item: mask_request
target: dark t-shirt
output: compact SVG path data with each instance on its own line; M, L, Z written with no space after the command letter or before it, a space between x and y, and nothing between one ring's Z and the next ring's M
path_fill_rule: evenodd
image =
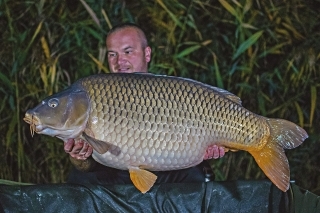
M132 183L128 170L120 170L108 167L107 167L98 163L93 170L88 172L83 172L73 168L68 177L67 183L82 184L88 184L86 183L95 184L127 184ZM203 161L203 162L196 166L189 168L180 170L164 171L151 171L158 177L155 183L186 183L203 182L212 181L214 178L211 168L207 161Z

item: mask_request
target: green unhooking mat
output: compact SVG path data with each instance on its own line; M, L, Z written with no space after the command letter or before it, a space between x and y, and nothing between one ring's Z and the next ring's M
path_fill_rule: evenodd
M150 191L145 194L140 193L132 184L114 185L95 185L89 184L85 185L67 184L51 184L22 186L20 185L0 185L0 212L60 212L127 212L209 212L226 213L231 212L276 213L284 213L288 212L301 213L315 213L320 211L319 197L307 191L303 191L297 186L292 184L289 190L284 194L269 181L231 181L229 182L185 183L168 183L155 185Z

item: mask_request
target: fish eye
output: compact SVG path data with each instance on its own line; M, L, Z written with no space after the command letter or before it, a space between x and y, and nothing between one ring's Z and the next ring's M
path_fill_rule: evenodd
M52 100L51 98L48 102L48 106L52 108L54 108L58 106L59 104L59 103L58 99L54 98Z

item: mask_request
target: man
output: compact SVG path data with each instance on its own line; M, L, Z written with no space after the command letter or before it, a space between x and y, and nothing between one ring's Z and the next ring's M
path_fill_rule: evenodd
M148 64L151 59L151 49L148 44L145 34L141 28L134 24L126 23L115 27L108 33L106 41L109 67L111 72L116 73L148 72ZM90 169L93 171L85 173L74 169L69 178L69 182L77 183L82 182L96 182L108 184L125 183L131 183L128 171L122 171L104 166L95 162L96 166ZM158 176L157 183L170 182L204 182L211 170L207 163L205 161L199 165L188 169L174 171L154 172ZM76 167L81 170L82 165L87 165L89 159L92 163L94 159L90 158L93 151L92 147L87 143L81 140L77 143L71 138L64 146L65 151L70 154L71 160ZM207 149L204 159L217 158L224 156L225 152L223 147L212 146Z

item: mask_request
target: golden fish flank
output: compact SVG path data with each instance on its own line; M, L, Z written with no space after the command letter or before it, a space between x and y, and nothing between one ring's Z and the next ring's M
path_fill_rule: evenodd
M291 149L301 144L308 136L304 130L293 123L282 119L270 119L254 114L241 106L241 100L236 96L225 90L188 79L148 74L101 74L87 77L79 80L66 90L49 97L35 108L27 111L25 121L31 125L31 130L41 134L56 136L65 141L69 138L83 138L94 147L93 159L105 165L120 169L127 169L135 186L144 193L151 188L157 177L148 171L172 170L190 167L200 163L203 159L208 146L215 144L234 150L245 150L252 154L259 166L265 173L281 190L286 191L289 186L289 165L283 149ZM50 104L54 99L55 105Z

